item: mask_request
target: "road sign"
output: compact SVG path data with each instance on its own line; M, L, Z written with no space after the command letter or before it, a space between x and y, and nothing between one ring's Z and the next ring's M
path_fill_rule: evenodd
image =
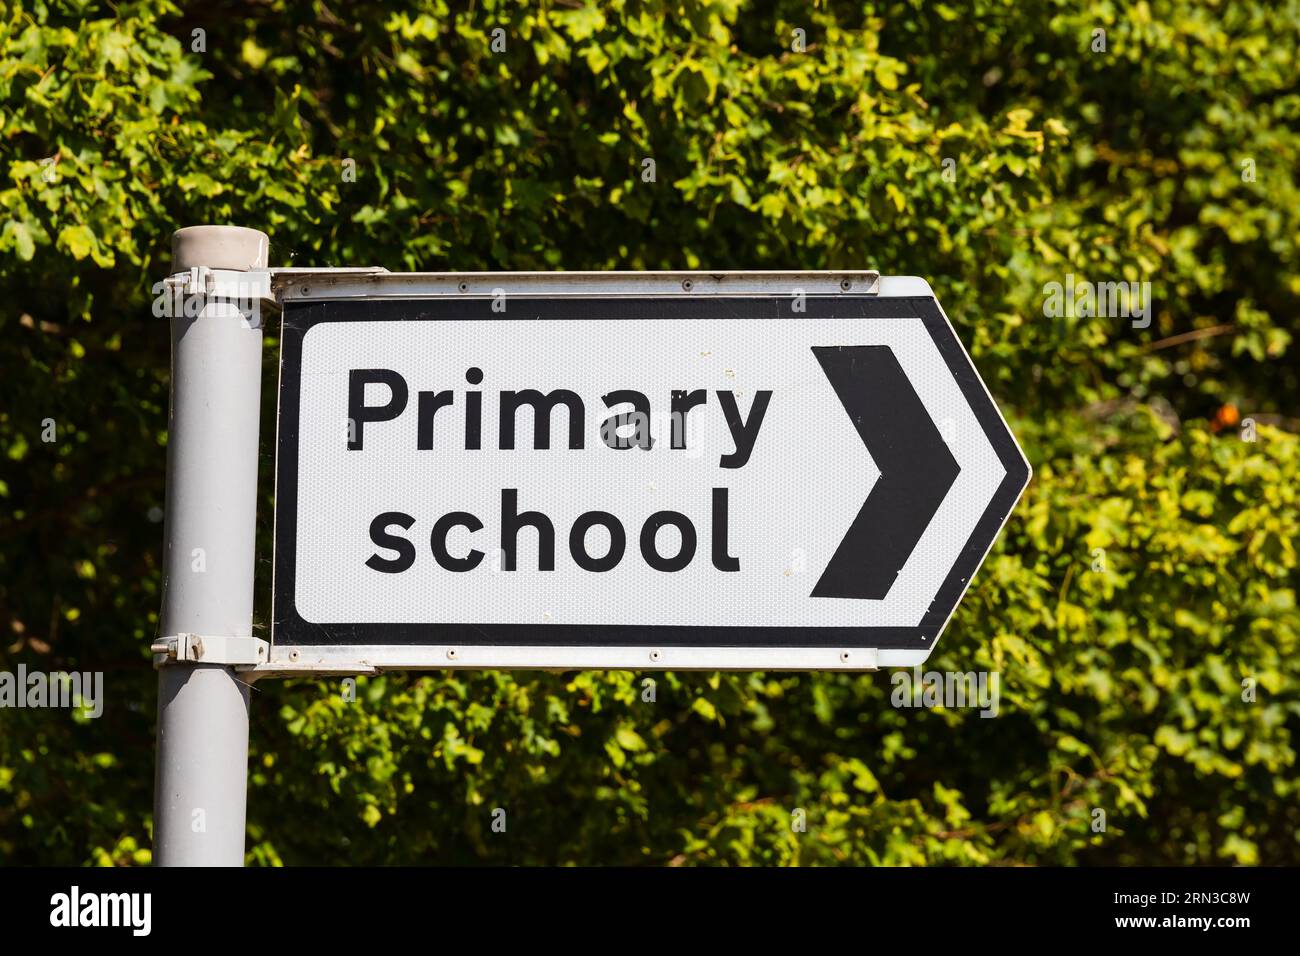
M860 273L751 274L347 275L285 292L278 448L272 662L422 666L842 669L913 665L925 660L1029 478L1029 466L925 281Z

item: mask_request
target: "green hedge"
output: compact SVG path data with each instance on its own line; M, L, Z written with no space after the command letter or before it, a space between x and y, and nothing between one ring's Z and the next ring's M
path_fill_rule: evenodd
M275 265L385 265L392 269L873 268L929 278L1034 463L1035 478L928 666L1000 673L1000 714L891 707L891 675L659 675L655 702L643 701L643 674L408 674L360 681L360 701L345 704L337 681L260 682L254 693L249 862L908 863L1294 863L1300 860L1297 562L1300 376L1292 345L1300 296L1300 19L1270 3L881 2L682 2L394 4L17 2L0 12L0 669L104 669L109 703L98 721L58 711L0 710L0 863L147 863L156 685L146 649L157 628L168 368L166 327L150 315L151 285L167 273L169 232L180 225L227 221L268 231ZM1044 288L1067 277L1151 283L1152 321L1044 315ZM272 425L268 401L263 468L269 517ZM491 832L492 808L508 809L508 833Z

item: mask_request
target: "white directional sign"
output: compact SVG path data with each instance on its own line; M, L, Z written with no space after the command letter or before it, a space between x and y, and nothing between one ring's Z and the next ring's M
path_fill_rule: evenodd
M1029 478L1026 461L925 281L861 273L702 275L683 274L378 276L300 290L285 299L277 485L273 659L399 666L675 667L848 669L916 664L925 659Z

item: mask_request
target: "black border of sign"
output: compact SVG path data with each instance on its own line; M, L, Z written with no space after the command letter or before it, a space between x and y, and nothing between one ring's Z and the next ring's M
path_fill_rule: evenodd
M542 297L510 299L509 314L491 312L491 298L289 300L283 306L277 449L272 644L289 646L414 645L559 646L769 647L930 649L1029 480L1029 467L951 327L932 297L807 296L803 313L792 316L789 297L678 297ZM311 327L321 322L494 320L504 322L546 320L598 321L616 319L655 321L700 318L703 308L716 320L892 319L921 319L1007 472L918 627L752 627L643 625L311 623L296 612L295 573L300 382L303 338Z

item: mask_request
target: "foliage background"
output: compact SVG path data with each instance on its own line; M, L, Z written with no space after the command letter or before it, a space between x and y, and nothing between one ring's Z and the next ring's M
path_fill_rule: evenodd
M335 681L261 682L254 691L249 863L1300 863L1297 535L1297 321L1300 215L1300 15L1294 2L819 2L515 2L342 4L280 0L14 2L0 7L0 669L106 669L107 711L95 722L57 711L0 710L0 861L129 865L149 861L155 682L146 651L157 626L168 376L167 329L150 315L150 285L167 273L169 232L184 224L233 222L269 232L274 265L385 265L396 270L868 267L929 277L1035 465L1035 479L931 661L939 669L1001 671L1002 714L891 708L889 675L666 675L649 705L634 673L392 675L362 682L361 704L343 704ZM1043 285L1071 274L1095 281L1150 280L1156 309L1149 330L1109 318L1044 318ZM489 832L494 806L509 808L508 835ZM1237 418L1260 422L1256 443L1242 441ZM507 29L507 52L489 51L493 27ZM808 833L791 833L792 809L807 810ZM657 160L657 183L640 181L642 158ZM58 443L40 441L45 418L59 422ZM1091 831L1092 808L1107 811L1107 832ZM1092 549L1106 549L1108 571L1092 572ZM791 52L793 29L806 30L807 52ZM345 157L357 161L356 183L341 181ZM40 176L46 157L57 157L55 183ZM263 478L272 477L268 414Z

